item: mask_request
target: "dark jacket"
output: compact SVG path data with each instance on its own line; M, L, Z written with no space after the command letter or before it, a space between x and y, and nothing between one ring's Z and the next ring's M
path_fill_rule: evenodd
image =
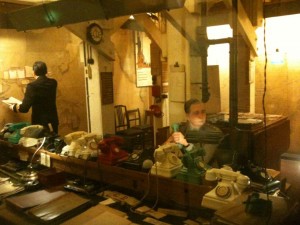
M208 123L205 123L199 130L195 130L195 131L189 129L188 124L187 122L180 124L179 130L185 137L188 143L192 143L211 144L219 144L223 138L224 136L223 132L218 128Z
M39 124L48 127L48 123L52 123L51 124L55 133L59 132L58 131L58 124L59 124L57 111L56 104L56 100L57 80L49 78L45 76L39 76L36 80L28 84L26 90L24 98L21 105L19 107L19 112L24 113L28 112L32 106L32 110L31 123L34 124Z

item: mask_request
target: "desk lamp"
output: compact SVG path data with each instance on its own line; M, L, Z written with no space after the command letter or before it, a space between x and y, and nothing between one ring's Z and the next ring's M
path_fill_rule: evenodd
M33 187L35 187L39 184L38 180L38 176L36 171L34 169L33 162L32 162L34 158L37 153L43 146L46 140L46 137L44 137L41 144L36 150L32 156L29 165L27 166L28 170L28 171L23 174L21 178L21 179L24 183L25 184L25 188L30 189Z

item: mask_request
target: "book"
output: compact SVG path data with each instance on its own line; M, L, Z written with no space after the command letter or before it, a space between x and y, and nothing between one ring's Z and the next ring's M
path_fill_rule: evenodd
M33 218L38 220L40 222L44 223L49 222L53 222L59 220L63 220L70 217L80 213L84 210L91 206L91 201L88 199L82 197L72 192L68 192L60 197L53 200L47 203L40 205L34 207L28 210L27 213L29 215Z
M40 205L51 201L66 194L68 192L60 191L55 191L51 192L46 190L41 190L39 191L38 191L22 195L16 196L11 197L6 199L6 204L19 210L23 210Z

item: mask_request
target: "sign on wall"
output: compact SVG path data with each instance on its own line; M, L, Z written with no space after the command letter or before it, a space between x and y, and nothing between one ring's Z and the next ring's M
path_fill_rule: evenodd
M146 67L142 68L137 68L137 72L136 81L137 87L141 87L152 86L153 84L152 82L151 67Z

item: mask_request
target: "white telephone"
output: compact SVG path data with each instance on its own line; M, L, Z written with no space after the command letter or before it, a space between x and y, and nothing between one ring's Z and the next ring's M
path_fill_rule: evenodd
M156 149L155 150L154 154L155 164L152 166L151 170L151 174L159 175L161 176L168 177L172 177L178 174L182 167L182 163L180 159L178 158L182 156L182 155L181 151L178 145L174 143L170 143L163 145Z
M250 183L250 179L246 176L242 174L238 171L237 172L233 171L228 168L223 168L219 169L213 168L206 171L205 179L209 181L214 181L219 180L218 184L214 189L209 192L205 194L202 200L202 206L216 210L222 207L235 199L248 187Z

